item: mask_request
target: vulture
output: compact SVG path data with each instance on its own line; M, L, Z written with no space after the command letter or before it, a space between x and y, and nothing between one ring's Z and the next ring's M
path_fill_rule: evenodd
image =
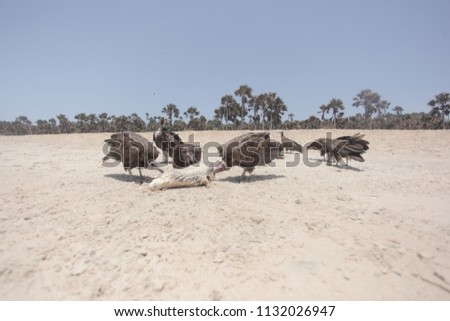
M270 163L275 159L284 157L284 147L280 142L270 139L270 133L266 132L254 133L256 132L250 132L232 139L226 143L218 147L219 153L225 163L227 170L233 166L239 166L244 168L243 172L241 176L241 180L244 179L247 172L251 174L256 166L263 166Z
M185 143L182 141L178 134L167 128L164 124L164 119L162 119L159 126L158 130L154 132L153 136L153 140L158 148L162 149L163 155L163 162L168 163L168 157L170 156L173 160L173 167L178 168L183 168L199 162L201 159L202 151L200 146L192 145L194 144Z
M124 169L130 174L130 182L133 178L131 169L138 167L141 185L143 182L143 178L141 168L149 168L147 167L157 168L154 160L158 157L159 153L152 143L144 137L138 134L131 132L112 133L110 140L109 138L104 141L108 144L109 150L108 154L103 158L103 162L109 159L113 159L122 162Z
M350 159L355 160L361 162L365 161L361 154L365 153L369 148L369 142L363 139L365 135L358 133L352 136L342 136L335 139L331 139L321 138L307 145L307 149L320 150L321 156L326 156L327 160L327 165L331 165L331 162L334 160L339 163L344 158L346 158L346 163L348 167L348 160Z
M297 152L302 153L302 146L293 140L285 136L283 130L281 133L281 142L286 150L295 151L299 151Z

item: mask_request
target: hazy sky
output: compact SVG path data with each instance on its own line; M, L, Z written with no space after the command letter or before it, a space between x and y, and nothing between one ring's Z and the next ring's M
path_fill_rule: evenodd
M50 118L64 112L69 118L80 112L90 113L129 114L136 112L144 117L146 112L158 116L165 105L174 102L182 112L194 105L208 118L212 117L222 96L233 93L242 83L251 86L254 94L275 91L298 120L317 113L319 106L337 97L343 100L347 115L362 111L351 106L353 97L363 89L371 88L394 106L400 105L408 112L430 110L426 103L438 93L450 91L450 0L376 0L366 1L238 0L24 0L0 0L0 120L14 120L17 115L26 115L33 121Z

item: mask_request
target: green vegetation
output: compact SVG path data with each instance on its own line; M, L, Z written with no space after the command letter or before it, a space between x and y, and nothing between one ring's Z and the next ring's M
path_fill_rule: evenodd
M153 131L157 128L162 117L166 118L173 130L179 131L186 130L218 130L247 129L251 130L276 129L319 129L323 128L354 129L445 129L450 112L450 93L440 93L427 103L431 108L430 112L410 113L404 113L404 107L396 106L389 111L391 103L381 99L380 95L369 89L362 90L353 100L352 106L357 108L362 107L364 113L346 117L344 112L345 108L341 99L333 98L328 103L318 107L321 119L313 115L305 120L295 120L295 115L289 112L287 120L283 121L283 115L288 112L288 108L282 99L274 92L252 95L253 90L247 85L241 85L233 94L224 95L220 100L220 104L214 111L214 118L209 120L194 106L190 106L181 114L179 107L172 103L168 104L162 108L161 114L157 116L147 113L144 121L136 112L128 116L123 115L117 116L102 113L98 115L82 113L75 115L74 120L69 120L63 113L48 120L37 120L34 124L25 116L18 116L15 121L0 121L0 135L52 134L67 133L112 132L127 130L136 132L147 131Z

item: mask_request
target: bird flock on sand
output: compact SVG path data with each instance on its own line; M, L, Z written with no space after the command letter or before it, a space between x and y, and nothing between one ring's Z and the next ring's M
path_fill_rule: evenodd
M166 126L163 118L159 127L153 134L153 142L138 134L131 132L112 133L111 138L105 140L109 151L102 161L106 162L110 160L122 163L124 170L128 172L132 182L133 178L131 170L135 168L139 170L140 184L144 183L141 168L155 169L163 174L152 180L149 186L151 190L157 190L180 187L199 186L209 186L210 182L215 179L215 174L229 169L234 166L239 166L244 169L239 181L240 182L246 179L246 174L252 174L256 166L265 166L273 161L284 157L284 151L301 153L310 149L319 151L327 165L332 165L333 161L342 166L348 166L349 159L364 163L363 155L369 148L369 142L364 139L364 135L359 133L352 136L342 136L335 139L327 138L320 138L303 146L281 133L281 142L271 139L269 132L248 132L232 139L217 147L221 160L209 165L201 164L202 150L200 145L183 142L179 135ZM161 149L163 157L163 162L155 162L160 154ZM172 166L169 165L169 156L172 160Z

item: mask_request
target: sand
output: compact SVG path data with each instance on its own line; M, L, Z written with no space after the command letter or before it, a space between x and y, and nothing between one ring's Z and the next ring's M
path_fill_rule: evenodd
M135 180L131 182L121 166L111 168L101 167L102 143L108 134L85 134L1 137L0 236L0 299L5 300L450 300L450 131L362 131L371 144L364 163L351 162L349 169L324 165L309 167L301 160L296 167L286 167L298 154L286 154L285 160L277 160L274 167L258 167L248 182L237 182L242 171L239 167L218 174L210 188L198 187L151 192L148 187L152 177L160 174L153 170L142 170L146 177L144 184L139 184L138 171L134 170ZM197 132L194 137L203 144L209 141L224 142L242 132ZM325 135L325 130L285 131L286 136L304 143ZM315 150L308 155L313 163L322 158ZM354 131L334 131L334 137L356 133ZM281 139L278 131L272 131L272 138ZM182 132L181 137L186 140L190 132Z

